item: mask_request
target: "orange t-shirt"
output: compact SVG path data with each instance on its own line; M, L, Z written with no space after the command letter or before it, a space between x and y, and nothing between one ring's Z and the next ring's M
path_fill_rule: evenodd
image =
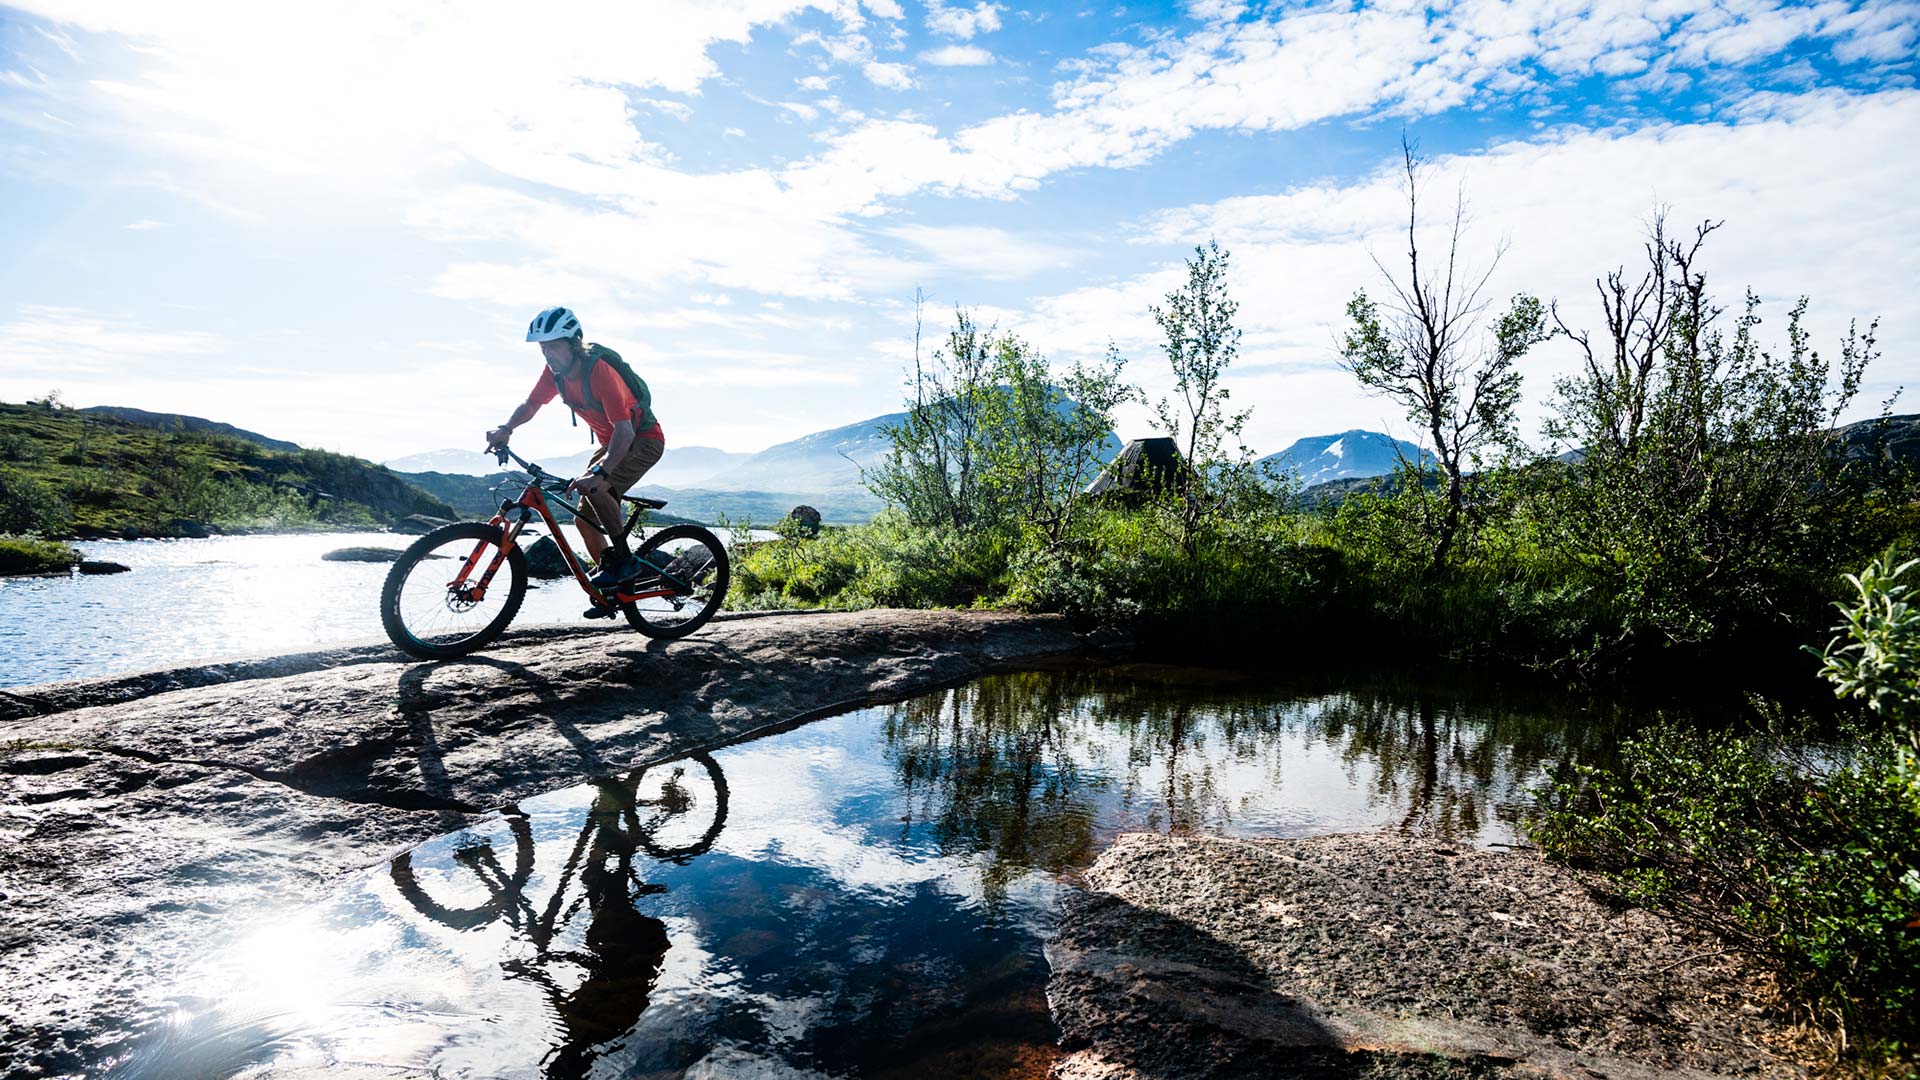
M614 424L622 420L632 421L636 428L636 439L660 438L658 421L645 431L638 430L643 414L622 376L608 364L595 362L592 367L590 379L590 395L583 391L577 375L567 376L566 400L577 405L573 410L590 428L603 445L610 443ZM538 408L560 396L560 385L550 368L544 370L527 401ZM585 404L590 399L600 404L602 410L596 410Z

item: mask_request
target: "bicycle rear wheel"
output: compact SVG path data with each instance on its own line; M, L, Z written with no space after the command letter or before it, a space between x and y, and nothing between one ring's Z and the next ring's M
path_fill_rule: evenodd
M703 626L721 607L730 579L730 565L725 546L706 528L685 524L670 526L651 535L635 553L665 574L646 576L624 587L628 593L671 589L669 593L621 603L629 624L647 636L671 640L686 636Z
M517 544L506 549L504 582L499 572L480 590L481 580L500 553L503 536L500 528L480 521L445 525L424 535L405 550L389 572L381 594L382 623L395 646L421 659L446 659L469 654L498 637L519 610L527 588L527 566Z

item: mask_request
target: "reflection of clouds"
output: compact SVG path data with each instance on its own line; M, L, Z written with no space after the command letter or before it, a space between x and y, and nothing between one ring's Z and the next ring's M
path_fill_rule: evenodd
M735 1047L724 1047L715 1050L683 1073L685 1080L829 1080L829 1074L794 1066L778 1059L753 1053L746 1049Z
M777 746L771 741L728 750L721 759L732 790L742 794L714 850L743 860L774 861L815 868L847 889L895 892L956 876L958 865L917 850L875 843L864 821L842 823L845 805L863 799L885 799L895 787L892 771L870 743L865 754L855 745L814 741L792 746ZM830 732L815 732L815 724L794 735L817 740ZM849 726L843 719L823 722L831 730ZM807 828L794 828L796 821L809 823Z

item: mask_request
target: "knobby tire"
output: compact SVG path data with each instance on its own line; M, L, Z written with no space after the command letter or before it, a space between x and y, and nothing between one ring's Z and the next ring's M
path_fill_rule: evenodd
M383 624L391 641L407 654L427 660L448 659L470 654L498 638L518 612L527 591L527 569L524 555L517 544L508 547L505 567L509 597L500 611L489 623L473 633L448 642L435 643L422 640L407 627L400 609L401 594L410 573L427 555L450 542L461 540L501 542L502 532L498 527L482 522L462 522L441 526L422 536L404 551L390 570L382 590L381 611ZM496 573L489 590L501 587L501 575ZM474 573L483 573L491 554Z
M730 562L726 548L712 532L697 525L681 524L671 526L654 533L637 549L636 554L645 558L668 543L679 540L691 540L707 547L712 553L712 592L704 608L686 621L670 624L648 620L649 613L633 602L622 603L621 607L630 625L641 633L652 638L671 640L684 637L703 627L723 605L730 580Z

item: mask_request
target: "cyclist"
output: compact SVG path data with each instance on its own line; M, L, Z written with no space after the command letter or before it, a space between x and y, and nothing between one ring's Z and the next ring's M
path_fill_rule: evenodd
M618 499L661 459L666 444L644 383L634 376L635 387L630 387L618 354L600 344L584 343L583 329L574 313L563 306L542 310L529 326L526 341L539 343L546 367L533 390L505 424L485 434L489 448L506 443L515 429L530 420L544 404L560 396L579 419L584 419L600 443L585 472L568 486L582 497L576 525L587 552L601 569L589 579L603 591L648 569L631 551L621 533L622 519ZM597 606L584 613L589 617L609 617L616 608Z

